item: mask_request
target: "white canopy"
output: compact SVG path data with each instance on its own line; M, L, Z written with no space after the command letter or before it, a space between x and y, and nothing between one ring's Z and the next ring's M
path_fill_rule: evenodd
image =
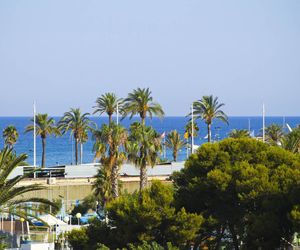
M47 214L39 216L40 219L45 222L50 226L59 225L67 225L66 223L61 220L60 220L53 216L49 214Z

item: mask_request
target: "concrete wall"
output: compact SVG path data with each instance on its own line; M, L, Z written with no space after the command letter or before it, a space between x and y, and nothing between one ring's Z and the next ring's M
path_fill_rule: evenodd
M36 183L45 186L44 190L35 191L24 194L23 197L31 197L46 198L50 200L57 199L63 199L64 204L68 204L68 208L78 200L83 200L84 198L92 193L92 185L96 178L51 178L50 182L48 178L40 178L38 179L27 179L20 182L19 185L28 185ZM131 193L139 189L139 177L121 177L120 179L122 182L122 190ZM157 179L163 181L167 181L168 176L155 176L148 178L149 182L153 179Z

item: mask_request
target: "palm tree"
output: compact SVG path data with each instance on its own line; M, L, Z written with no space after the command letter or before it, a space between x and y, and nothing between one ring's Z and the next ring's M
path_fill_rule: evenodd
M272 145L278 145L280 144L282 139L284 135L282 128L283 127L276 124L271 124L270 126L266 127L265 131L266 139L267 142Z
M162 150L161 138L160 134L155 131L152 127L147 127L144 125L136 122L131 125L130 130L130 135L128 141L126 145L126 149L128 156L128 160L134 163L140 170L140 191L144 189L147 185L148 178L147 175L147 166L153 166L157 163L159 158L159 154Z
M282 145L283 148L290 151L294 153L299 153L300 151L300 126L297 126L299 127L292 129L294 130L284 136L281 141Z
M100 161L106 169L110 175L112 188L112 197L115 198L119 196L118 192L119 188L118 187L118 183L119 169L122 163L126 160L126 156L124 148L127 138L127 132L125 128L112 122L110 125L104 124L101 129L94 134L96 141L95 146L94 144L94 149L96 149L96 155L100 160Z
M86 135L86 130L92 130L91 124L92 125L93 124L88 117L89 113L86 113L82 114L79 108L73 109L75 108L71 108L69 112L65 112L63 117L61 119L58 124L58 127L63 134L67 133L69 130L72 136L74 136L75 144L75 162L77 166L78 164L78 144Z
M211 140L211 125L214 119L218 119L228 124L228 118L226 114L221 110L220 109L224 104L218 102L218 97L214 98L211 94L210 96L203 96L201 100L196 101L193 106L194 110L194 114L198 120L198 118L204 120L207 125L208 137L208 142L212 141Z
M3 131L3 135L5 146L6 144L9 148L13 148L14 145L17 141L19 137L19 134L15 126L11 125L10 125L4 129Z
M95 175L95 180L92 187L94 192L94 194L98 199L100 198L101 199L100 204L101 202L102 207L105 207L107 202L112 198L111 183L110 179L110 174L106 167L102 165L98 170L96 177Z
M182 141L180 135L176 130L172 130L167 136L165 144L168 148L172 149L173 153L172 152L173 158L173 159L176 163L177 159L178 151L183 147L186 145L186 141L185 143L183 139Z
M134 90L133 91L133 92L128 94L128 97L124 100L124 104L122 109L123 117L123 119L126 115L130 114L130 120L134 115L139 114L139 115L141 119L141 122L144 126L147 113L151 119L153 115L156 115L160 117L163 117L164 113L160 104L153 102L153 97L151 96L151 92L148 87L147 89L143 89L138 88Z
M229 137L232 138L249 138L250 136L249 131L245 129L234 129L229 133Z
M123 99L118 99L116 95L113 93L106 93L102 95L100 96L102 97L98 97L96 101L96 106L94 106L95 110L93 113L93 114L98 113L101 115L101 114L105 113L108 115L109 119L109 124L111 124L112 120L112 116L117 110L118 105L121 110L122 100Z
M190 120L185 126L185 133L187 133L187 137L190 138L191 138L192 134L192 123ZM193 133L194 137L197 137L198 136L199 128L196 122L193 122L193 126L194 128Z
M29 192L41 190L46 188L38 184L22 185L18 184L24 179L29 177L32 172L22 175L17 176L11 179L8 178L14 169L22 164L26 160L27 156L24 154L17 156L15 155L13 150L6 147L0 153L0 214L6 213L18 216L25 219L25 220L29 220L29 217L32 216L28 208L27 203L31 202L39 204L47 204L56 207L56 205L48 200L43 198L25 198L23 195Z
M42 141L42 157L41 166L44 167L45 167L46 152L46 139L48 135L60 135L59 129L55 126L55 121L53 118L49 118L48 115L49 114L37 114L36 117L36 135L38 135L41 137ZM26 128L25 132L35 131L34 130L34 125L28 125ZM33 121L33 120L34 119L30 120Z

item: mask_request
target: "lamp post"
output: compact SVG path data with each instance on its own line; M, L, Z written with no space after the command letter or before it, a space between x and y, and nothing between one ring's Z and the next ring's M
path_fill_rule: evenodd
M22 237L24 234L24 229L23 222L26 220L24 218L20 218L21 225L22 229Z
M80 224L81 213L77 213L76 216L76 217L78 220L78 227Z

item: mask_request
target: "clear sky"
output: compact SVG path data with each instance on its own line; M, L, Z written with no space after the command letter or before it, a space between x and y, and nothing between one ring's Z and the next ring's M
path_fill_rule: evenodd
M224 109L229 115L260 115L261 105L265 101L267 115L300 115L300 0L265 0L237 1L165 0L137 1L125 0L80 0L35 0L0 0L0 116L31 115L32 103L36 99L38 112L46 112L52 115L61 115L71 107L80 107L86 112L91 112L96 97L110 90L123 98L135 87L150 87L155 100L162 105L167 115L186 115L189 110L190 103L204 95L211 94L218 96L226 105Z

